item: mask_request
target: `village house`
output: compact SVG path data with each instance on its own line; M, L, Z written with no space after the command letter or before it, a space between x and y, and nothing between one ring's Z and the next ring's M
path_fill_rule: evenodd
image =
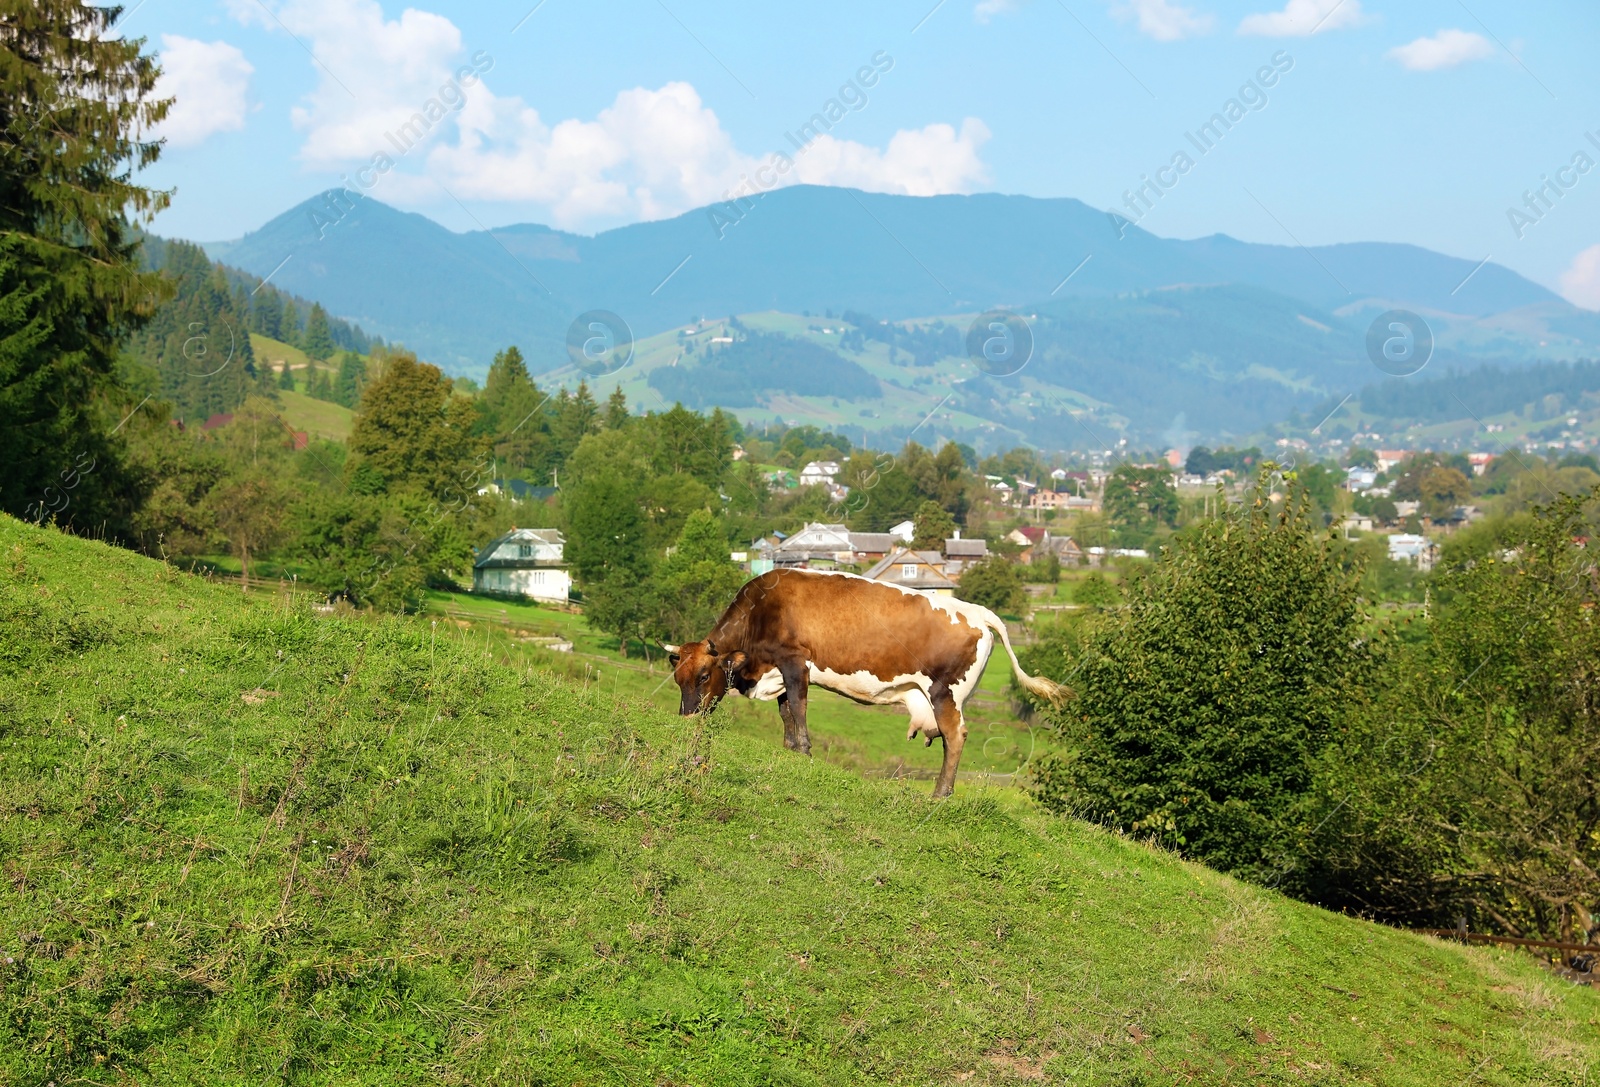
M939 553L930 551L916 551L906 548L896 548L866 572L865 577L933 595L954 596L955 582L944 573L944 559Z
M800 486L823 485L831 486L842 468L838 461L829 461L811 461L802 467L799 477Z
M1425 572L1432 568L1438 549L1436 544L1419 534L1395 533L1388 536L1388 555L1391 560L1412 563Z
M1022 526L1008 534L1007 539L1019 546L1018 558L1024 563L1030 564L1042 561L1050 554L1054 554L1061 565L1074 567L1083 565L1085 557L1081 548L1069 536L1055 536L1046 528L1039 526Z
M1377 472L1370 468L1353 466L1346 471L1346 489L1351 492L1358 492L1372 488L1375 484Z
M537 486L520 479L493 479L477 491L478 495L506 494L512 503L520 503L532 501L543 502L554 496L559 491L554 486Z
M473 591L522 596L538 600L564 602L570 598L571 578L563 560L564 538L556 529L513 529L491 542L478 552L473 571Z

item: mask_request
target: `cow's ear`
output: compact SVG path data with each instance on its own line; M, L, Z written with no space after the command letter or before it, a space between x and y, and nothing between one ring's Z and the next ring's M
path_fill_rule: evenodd
M743 668L747 660L746 654L742 651L733 651L726 659L723 663L723 667L731 674Z
M669 662L675 666L680 663L681 658L678 652L675 651L668 654Z

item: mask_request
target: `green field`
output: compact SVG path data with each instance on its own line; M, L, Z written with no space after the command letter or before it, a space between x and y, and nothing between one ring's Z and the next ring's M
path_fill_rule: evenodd
M340 405L316 399L298 391L278 390L284 420L297 430L304 431L314 438L324 438L339 441L347 441L353 426L354 411Z
M780 750L771 706L733 707L706 722L677 718L642 691L653 675L622 670L568 613L446 597L421 618L386 619L315 612L305 594L245 593L100 544L0 519L0 1083L745 1084L974 1083L1593 1084L1600 996L1552 977L1527 954L1460 947L1329 914L1030 805L1022 791L963 780L953 800L931 801L927 782L883 781ZM532 648L538 633L570 633L577 654ZM877 714L841 706L841 725L864 735Z

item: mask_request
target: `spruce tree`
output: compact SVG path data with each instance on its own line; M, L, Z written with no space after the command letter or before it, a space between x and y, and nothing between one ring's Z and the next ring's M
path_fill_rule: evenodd
M283 341L282 322L283 307L277 292L269 286L263 286L256 292L252 313L253 322L252 331L269 338Z
M321 305L314 303L310 311L302 343L303 350L312 358L322 361L331 359L337 349L331 334L326 312Z
M290 362L286 359L284 359L278 380L278 386L281 390L292 391L295 389L296 385Z
M631 416L626 395L619 384L607 399L604 415L604 424L607 430L619 430L626 426Z
M140 53L142 42L112 33L120 8L91 6L78 0L29 0L0 8L0 420L0 509L21 516L54 516L66 523L119 526L137 490L121 468L121 447L113 432L129 404L112 377L119 343L148 318L165 291L157 276L140 270L135 227L165 207L171 194L135 184L132 173L156 162L161 144L143 138L166 114L171 101L153 97L160 70L155 57Z
M359 355L353 352L347 351L342 354L338 371L333 383L332 398L334 402L348 408L355 408L359 403L362 387L365 383L366 371L365 363Z
M286 295L282 295L282 315L280 321L280 339L285 343L294 346L299 346L302 342L299 312L292 298Z

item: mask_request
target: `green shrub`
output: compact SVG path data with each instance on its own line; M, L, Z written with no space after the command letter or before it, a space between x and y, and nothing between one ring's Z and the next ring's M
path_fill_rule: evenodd
M1269 479L1264 471L1249 507L1236 508L1176 539L1147 573L1127 586L1127 608L1105 616L1088 639L1071 682L1079 695L1055 721L1067 752L1042 758L1035 768L1036 793L1045 804L1152 838L1231 873L1275 883L1295 861L1295 828L1309 810L1312 764L1346 715L1371 660L1360 630L1366 618L1356 594L1360 570L1346 570L1329 537L1312 532L1305 490L1291 481L1288 505L1275 510L1266 497Z

